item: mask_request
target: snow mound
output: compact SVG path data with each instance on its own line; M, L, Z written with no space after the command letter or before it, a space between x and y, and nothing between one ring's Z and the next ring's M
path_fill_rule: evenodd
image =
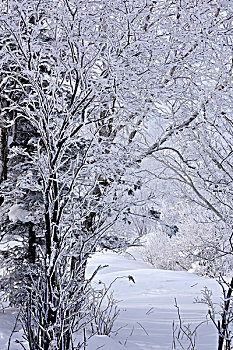
M31 221L30 212L22 208L21 205L17 204L14 204L14 205L10 207L10 209L8 213L9 220L15 223L18 221L20 221L24 223Z
M131 350L152 350L156 349L165 350L172 349L173 333L172 324L177 325L178 323L177 308L175 306L175 297L180 308L181 316L183 321L186 325L190 324L193 329L202 322L204 322L202 326L198 327L197 336L197 350L211 350L216 349L217 339L217 332L211 321L207 321L208 310L206 305L198 303L194 303L195 297L201 297L201 292L206 287L213 291L214 298L214 302L219 303L221 292L217 282L213 279L206 278L182 271L173 271L154 269L152 266L138 258L137 253L130 252L136 257L136 260L128 254L117 254L110 252L104 253L95 253L89 262L87 272L90 277L93 272L99 265L106 266L105 268L99 270L93 282L93 286L99 286L101 282L108 286L112 283L110 291L113 292L114 298L119 301L120 314L115 323L115 328L116 332L110 335L115 341L124 344L124 349ZM105 345L104 349L112 350L114 347ZM183 349L189 347L183 340ZM136 283L134 283L127 277L132 276ZM89 350L99 349L94 347L88 348Z
M95 350L99 349L108 350L121 350L125 349L124 347L109 337L105 335L95 335L90 339L88 343L87 350Z

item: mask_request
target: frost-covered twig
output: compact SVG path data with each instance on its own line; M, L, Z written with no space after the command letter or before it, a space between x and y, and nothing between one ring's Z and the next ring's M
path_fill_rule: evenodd
M202 325L208 322L207 321L207 320L201 322L192 330L190 324L186 325L185 325L182 319L179 306L178 306L176 298L175 299L175 307L177 308L178 322L178 326L175 327L175 324L173 320L173 339L172 348L173 350L178 349L177 346L177 342L182 349L187 350L194 350L196 349L196 345L197 329ZM182 343L183 337L187 342L188 340L188 344L185 344L185 348Z

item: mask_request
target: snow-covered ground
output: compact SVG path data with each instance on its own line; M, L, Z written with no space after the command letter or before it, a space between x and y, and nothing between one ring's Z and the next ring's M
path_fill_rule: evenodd
M148 264L144 262L136 253L131 251L132 255L128 254L124 254L120 255L109 252L101 253L97 253L90 259L87 272L89 277L98 265L109 265L99 271L94 280L93 285L100 286L103 281L107 286L117 277L111 288L114 292L114 298L119 301L118 305L121 310L120 314L115 324L114 330L120 329L115 333L112 333L111 338L101 335L92 337L88 342L87 350L117 350L121 349L134 350L172 349L173 330L172 325L173 320L177 323L177 308L174 306L176 297L180 310L182 319L186 325L191 324L192 329L201 322L206 320L207 308L205 305L193 302L196 297L201 295L201 291L206 286L213 291L216 302L220 293L220 289L216 282L212 279L202 278L190 273L159 270L154 269ZM195 349L200 350L215 350L217 347L216 342L217 336L216 331L210 321L200 326L197 331L197 345ZM8 338L14 326L14 320L18 311L14 309L9 309L4 312L0 312L0 350L8 350ZM15 339L21 335L16 333L12 339L10 350L17 350L22 349L21 345L15 343ZM188 346L184 338L182 341L183 347L177 345L176 349L187 349ZM132 276L136 283L129 280L128 276ZM135 254L136 260L131 256Z
M115 325L115 329L121 328L116 335L112 335L110 340L102 336L92 338L89 343L88 350L107 349L111 350L120 349L124 349L133 350L172 349L173 333L172 323L178 321L177 308L174 306L176 297L179 306L182 319L185 325L191 324L192 329L206 319L207 311L207 306L199 303L194 303L194 299L201 296L201 292L206 286L214 292L216 302L220 293L220 289L215 280L199 277L191 273L160 270L153 269L150 265L144 262L139 257L136 261L129 255L119 255L111 253L99 253L94 255L89 264L89 274L99 265L110 265L100 271L96 277L96 282L102 281L107 285L111 283L116 277L125 277L117 279L112 288L114 295L117 300L121 300L118 305L122 309ZM212 324L209 322L200 326L197 331L197 350L213 350L217 348L216 342L217 338L216 330ZM184 338L182 341L183 349L187 350L188 344ZM129 275L134 277L135 284L126 277ZM175 349L182 349L182 347L177 345ZM124 345L126 342L126 346L121 346L120 343Z

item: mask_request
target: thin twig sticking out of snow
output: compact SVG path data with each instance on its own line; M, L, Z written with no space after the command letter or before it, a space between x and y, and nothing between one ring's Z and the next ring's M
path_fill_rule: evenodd
M179 324L175 328L175 324L173 320L173 337L172 348L173 350L178 349L175 344L178 342L181 349L186 350L194 350L196 349L196 345L197 329L203 324L208 322L208 320L203 321L198 324L192 331L190 328L190 323L186 326L183 322L181 316L180 309L177 303L177 299L175 297L175 305L174 305L177 309L178 318ZM185 348L184 347L181 341L185 336L189 343L187 348L187 344ZM176 332L178 328L178 333L176 336Z
M10 350L11 340L12 337L15 332L17 325L20 313L20 309L15 320L15 322L8 341L8 346L7 350Z
M147 336L149 336L148 332L146 330L142 325L141 323L137 322L138 325L143 329Z

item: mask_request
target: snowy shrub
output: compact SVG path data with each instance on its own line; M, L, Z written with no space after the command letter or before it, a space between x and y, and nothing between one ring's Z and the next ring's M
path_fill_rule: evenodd
M161 227L158 227L156 231L147 235L144 239L145 241L144 246L142 249L142 253L146 261L152 264L155 268L164 269L169 269L173 270L176 269L176 260L175 256L177 256L178 252L178 248L175 244L176 238L174 237L170 237L163 231ZM175 251L176 248L176 253Z
M220 272L227 274L232 270L233 264L233 257L230 253L230 248L228 242L224 240L224 229L211 224L199 224L192 222L189 224L179 224L180 231L175 235L169 237L161 225L158 225L157 229L153 232L144 237L144 246L142 249L142 253L146 261L147 261L157 268L177 270L178 269L184 270L201 275L206 275L212 277L218 276Z
M103 283L99 281L99 288L91 289L88 306L89 307L88 314L91 319L90 324L91 332L94 336L95 334L102 335L110 335L113 331L113 327L116 320L119 314L120 310L117 305L117 301L114 297L112 292L108 292L112 284L108 287Z

